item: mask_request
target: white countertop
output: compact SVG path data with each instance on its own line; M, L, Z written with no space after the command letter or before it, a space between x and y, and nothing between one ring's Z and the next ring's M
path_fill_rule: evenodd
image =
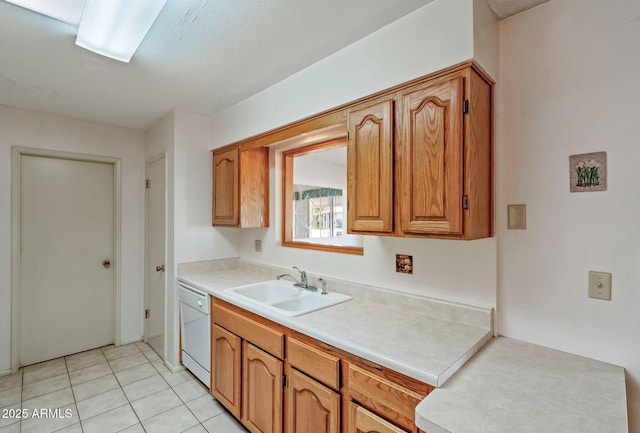
M288 317L264 308L254 302L246 301L228 293L224 289L266 280L275 279L268 273L233 270L223 270L211 272L182 273L179 279L214 296L267 318L273 321L338 348L433 386L440 386L451 376L492 337L492 329L441 319L426 313L421 307L428 302L413 298L408 302L400 302L396 305L380 300L355 298L341 304L296 317ZM398 298L404 295L395 293Z
M331 345L436 387L416 408L416 426L429 433L527 433L531 432L576 433L628 433L624 368L503 337L493 339L490 327L492 310L408 295L329 279L328 289L353 295L353 300L298 317L286 317L229 294L224 289L273 279L283 269L256 266L248 269L228 269L229 261L215 270L197 266L182 269L179 279L212 295Z
M532 432L575 433L627 433L628 428L624 369L613 365L508 338L500 337L491 341L482 349L444 386L433 391L416 409L416 425L429 433L495 433L508 432L527 433Z

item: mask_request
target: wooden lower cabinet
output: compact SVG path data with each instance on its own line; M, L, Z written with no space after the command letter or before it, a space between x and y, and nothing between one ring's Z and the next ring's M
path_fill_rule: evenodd
M212 347L214 356L212 358L212 380L211 393L235 416L240 419L241 407L240 393L241 391L241 339L236 335L219 326L214 324L213 328Z
M408 432L392 424L380 417L367 410L353 402L349 402L348 404L347 427L344 433L408 433Z
M340 433L340 409L341 395L337 393L295 369L291 368L289 372L287 392L287 433Z
M243 398L242 422L252 433L282 433L283 406L283 362L246 341L243 341Z
M229 410L251 433L402 433L419 432L414 423L415 407L434 387L384 368L311 338L216 299L212 304L212 366L211 391L215 398Z

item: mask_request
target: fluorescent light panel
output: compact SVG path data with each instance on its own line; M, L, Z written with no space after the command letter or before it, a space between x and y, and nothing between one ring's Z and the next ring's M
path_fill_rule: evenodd
M75 26L79 24L82 13L85 0L5 0L16 5L53 18Z
M86 0L76 40L77 45L105 56L128 63L166 2L166 0Z

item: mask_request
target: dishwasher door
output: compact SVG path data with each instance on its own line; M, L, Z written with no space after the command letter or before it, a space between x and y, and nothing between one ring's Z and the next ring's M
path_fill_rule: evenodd
M209 301L207 295L200 292L196 292L191 288L180 284L180 313L182 348L182 363L189 370L201 381L209 388L210 386L210 317L208 305Z

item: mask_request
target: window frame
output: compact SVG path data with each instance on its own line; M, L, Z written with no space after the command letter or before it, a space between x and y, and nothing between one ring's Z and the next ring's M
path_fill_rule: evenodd
M320 151L333 147L347 144L346 136L341 138L329 140L292 149L283 151L282 156L282 223L283 230L282 235L282 246L289 247L323 251L359 255L364 255L364 248L360 246L335 245L318 243L297 241L293 239L293 187L294 183L293 174L294 161L295 157L311 154Z

